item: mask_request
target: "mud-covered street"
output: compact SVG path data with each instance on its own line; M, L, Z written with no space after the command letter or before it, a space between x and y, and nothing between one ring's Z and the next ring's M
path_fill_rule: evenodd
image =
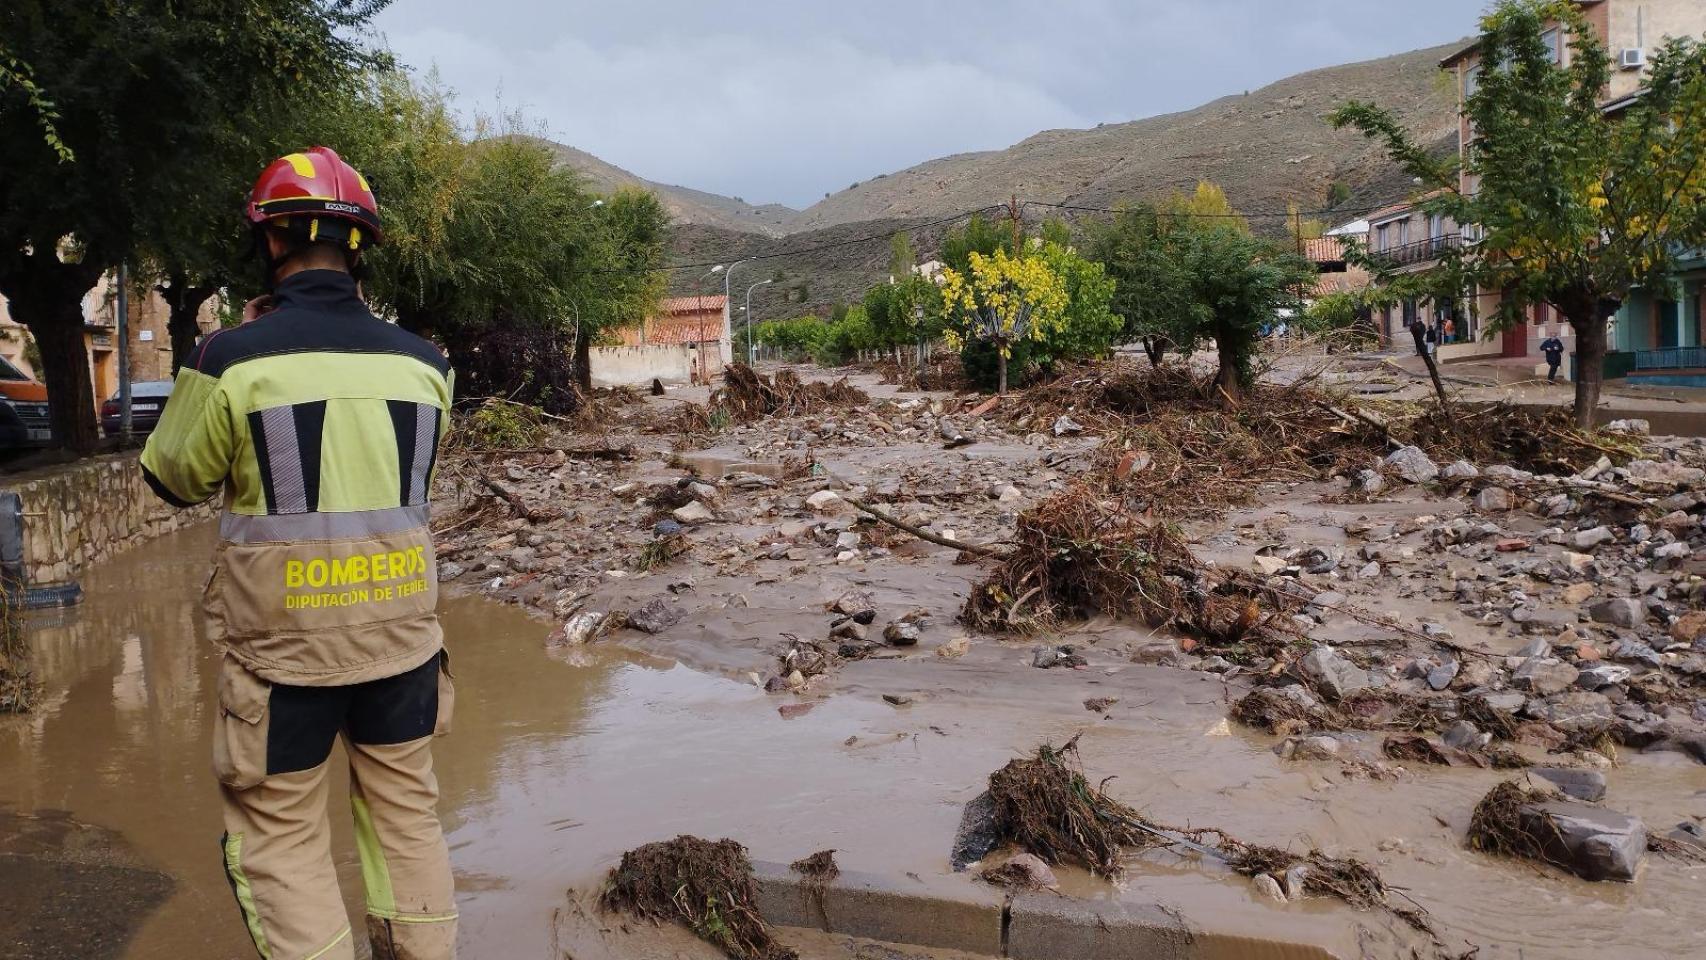
M1652 462L1559 490L1488 463L1457 482L1401 458L1342 476L1260 483L1222 507L1230 479L1208 484L1180 528L1202 568L1270 583L1260 627L1230 643L1137 616L1060 618L1008 632L969 628L958 615L997 563L872 520L850 504L857 499L937 540L1011 549L1020 515L1094 475L1116 426L1093 408L1007 413L943 393L907 392L860 373L869 401L682 432L683 413L704 391L604 404L594 425L563 426L526 452L454 452L440 478L437 520L446 631L459 687L454 732L435 747L467 957L555 957L676 951L588 919L582 904L625 849L683 834L739 840L755 859L783 863L831 848L841 869L896 878L949 901L985 885L949 862L965 809L1005 762L1076 736L1088 779L1157 823L1217 828L1252 843L1359 860L1431 917L1437 941L1386 914L1315 896L1281 903L1217 860L1162 847L1131 855L1116 883L1065 864L1054 867L1063 896L1162 905L1218 955L1382 957L1479 947L1481 957L1678 957L1701 945L1700 863L1679 827L1706 817L1696 644L1681 641L1698 594L1699 488L1694 441L1659 441ZM213 536L201 530L166 537L90 572L84 606L31 621L43 700L0 736L0 864L8 885L50 883L56 903L0 919L8 956L55 957L93 910L113 916L100 957L244 956L215 847L218 799L206 772L215 651L205 640L197 600ZM1681 837L1664 852L1633 851L1633 882L1589 882L1560 866L1471 850L1463 840L1479 798L1526 766L1567 769L1604 788L1596 807L1640 819L1647 837ZM353 914L361 885L346 818L334 803L340 879ZM1234 708L1258 686L1302 708L1265 726ZM840 956L845 943L783 933L808 956ZM1645 522L1617 497L1654 504Z

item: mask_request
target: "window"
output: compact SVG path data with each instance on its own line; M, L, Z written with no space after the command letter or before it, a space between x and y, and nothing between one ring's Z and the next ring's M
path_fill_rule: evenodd
M1376 227L1376 236L1375 247L1377 251L1385 251L1391 249L1390 236L1390 224L1382 224Z
M1400 246L1406 246L1410 241L1410 220L1407 218L1397 223L1397 244Z
M1545 45L1553 62L1562 63L1562 54L1561 35L1558 28L1554 28L1545 32L1542 36L1542 41Z
M1482 66L1478 63L1467 68L1464 73L1464 95L1465 99L1474 95L1478 89L1479 80Z

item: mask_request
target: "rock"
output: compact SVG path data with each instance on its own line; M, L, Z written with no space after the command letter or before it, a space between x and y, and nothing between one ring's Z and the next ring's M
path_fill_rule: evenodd
M1639 486L1651 489L1661 489L1675 491L1700 487L1706 482L1706 471L1669 461L1633 460L1625 468L1630 480Z
M705 504L695 501L671 511L671 515L679 524L692 525L701 524L714 519L714 513Z
M720 499L720 493L716 487L702 482L691 482L687 488L689 492L695 499L713 506L717 504Z
M1548 699L1542 706L1541 717L1560 729L1568 732L1613 723L1616 719L1613 707L1609 699L1599 693L1584 691L1572 691Z
M1581 668L1576 681L1576 686L1583 690L1597 691L1609 686L1627 683L1633 673L1629 667L1601 662L1593 662Z
M1654 668L1663 666L1663 659L1651 646L1641 641L1629 639L1618 640L1613 648L1612 657L1617 660L1638 662Z
M1512 498L1510 492L1502 487L1493 486L1484 488L1476 495L1474 502L1475 509L1483 513L1502 512L1510 510L1512 506Z
M1275 575L1289 565L1287 561L1282 558L1264 555L1258 555L1252 558L1252 566L1259 572L1268 576Z
M963 872L971 865L983 859L1001 843L1002 837L998 828L997 809L994 799L988 791L983 791L966 804L954 838L950 858L951 865L956 872Z
M1353 692L1367 688L1372 685L1368 672L1360 668L1329 647L1322 645L1312 650L1299 662L1304 675L1313 681L1322 694L1333 700L1338 700Z
M969 637L961 636L951 639L935 649L935 656L944 659L956 659L968 652L971 644Z
M1633 628L1646 621L1646 611L1640 600L1625 597L1604 600L1589 607L1590 616L1595 622L1606 623L1625 628Z
M854 619L846 619L833 626L830 631L830 637L834 639L844 639L856 641L864 641L867 637L867 627Z
M1121 458L1116 467L1115 476L1116 480L1125 480L1131 475L1148 469L1153 464L1152 456L1146 452L1140 451L1128 451Z
M1055 422L1052 429L1055 436L1058 437L1081 434L1085 428L1066 415L1061 415Z
M1509 538L1498 540L1495 544L1496 552L1505 553L1525 551L1532 547L1531 541L1521 538Z
M1603 428L1608 432L1641 435L1648 435L1651 429L1649 421L1645 419L1635 418L1612 420Z
M1438 467L1420 448L1413 446L1406 446L1390 454L1385 458L1384 463L1388 470L1409 483L1425 483L1435 480L1439 475L1440 471Z
M1002 504L1009 504L1024 499L1024 494L1017 487L1008 483L998 485L990 491L992 497Z
M653 529L654 536L661 538L680 535L683 531L682 523L674 519L663 519L654 524Z
M1386 484L1385 480L1379 472L1369 469L1362 469L1356 474L1352 482L1352 489L1367 495L1375 495L1384 491Z
M1335 548L1323 548L1318 547L1307 549L1293 556L1292 562L1304 568L1306 572L1313 574L1324 574L1336 568L1343 558L1343 552Z
M1298 863L1287 869L1283 879L1283 886L1289 900L1300 900L1305 897L1309 868L1306 864Z
M438 565L438 581L443 582L452 581L464 575L467 569L464 565L454 562L443 562Z
M1679 561L1687 558L1692 555L1692 549L1687 543L1679 541L1661 545L1653 549L1652 556L1655 561Z
M1528 771L1530 776L1543 780L1546 786L1554 788L1575 799L1590 802L1598 802L1604 798L1607 784L1604 774L1597 771L1571 768L1545 767L1535 767Z
M1256 891L1260 895L1276 902L1282 903L1287 902L1287 896L1279 881L1270 875L1265 873L1255 875L1252 881Z
M861 543L861 535L852 531L845 531L837 535L833 548L839 551L857 549Z
M685 610L661 597L656 597L628 615L628 624L634 628L653 635L661 633L680 622L686 615Z
M896 694L883 694L882 699L887 703L893 706L906 706L913 703L913 698L909 696Z
M883 633L884 640L894 646L901 647L915 646L919 641L921 633L918 627L915 623L904 621L895 621L886 626Z
M1513 674L1512 681L1517 688L1527 690L1539 696L1548 696L1563 692L1574 685L1578 676L1577 668L1556 658L1540 656L1531 658L1523 663Z
M1059 650L1051 646L1043 646L1035 649L1033 653L1033 666L1042 669L1048 669L1057 665L1061 658Z
M1290 738L1275 749L1285 759L1329 761L1338 759L1344 745L1335 737L1323 735Z
M1581 551L1587 551L1614 539L1614 535L1609 527L1603 525L1586 530L1578 531L1572 540L1576 548Z
M1447 688L1460 671L1460 663L1455 660L1448 660L1426 672L1426 682L1432 690L1439 691Z
M1514 713L1522 709L1527 702L1527 696L1521 693L1506 691L1484 693L1479 697L1488 707L1494 710L1506 713Z
M1562 603L1573 606L1579 605L1591 597L1594 592L1594 585L1587 583L1577 583L1566 587L1560 598Z
M1458 460L1449 465L1442 471L1441 476L1447 479L1457 480L1477 478L1482 474L1477 467L1465 460Z
M1698 520L1692 515L1682 510L1675 510L1661 517L1657 522L1660 529L1678 533L1692 529L1698 525Z
M985 869L981 874L981 878L990 883L1020 890L1057 889L1058 882L1050 867L1038 857L1029 853L1019 853L998 866Z
M806 505L815 512L822 514L828 514L845 512L847 508L846 501L833 491L827 490L821 490L806 498Z
M1642 821L1629 815L1576 803L1553 801L1526 805L1520 811L1523 826L1542 841L1545 859L1589 880L1634 880L1646 851L1646 830Z
M1484 746L1484 742L1488 737L1473 724L1464 720L1459 720L1445 727L1441 734L1441 740L1446 746L1461 750L1475 749Z
M1691 611L1681 615L1668 629L1668 634L1673 640L1683 643L1693 643L1706 634L1706 611Z

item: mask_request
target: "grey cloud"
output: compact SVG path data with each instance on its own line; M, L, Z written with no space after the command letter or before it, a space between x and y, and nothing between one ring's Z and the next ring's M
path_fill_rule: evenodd
M522 109L555 137L646 177L766 202L808 205L826 192L943 154L1002 147L1043 129L1122 121L1193 106L1303 70L1439 44L1471 33L1484 0L1124 0L988 0L838 3L674 0L557 4L531 0L401 0L380 18L380 28L402 59L423 71L434 66L470 110Z

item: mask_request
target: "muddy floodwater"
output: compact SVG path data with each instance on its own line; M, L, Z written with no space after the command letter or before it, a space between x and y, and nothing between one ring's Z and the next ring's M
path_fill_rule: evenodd
M553 625L477 598L447 598L442 608L459 684L454 733L436 745L443 813L456 866L464 958L557 958L552 921L569 888L589 888L626 848L683 833L740 839L757 858L785 862L832 847L844 869L903 876L950 896L971 881L950 872L948 850L962 807L1012 755L1079 733L1091 779L1115 774L1108 790L1164 822L1219 825L1251 841L1362 856L1431 910L1450 942L1480 944L1482 958L1706 956L1705 869L1656 861L1634 885L1589 885L1558 873L1466 852L1459 841L1473 802L1499 777L1494 771L1448 770L1390 783L1347 778L1331 768L1281 764L1269 738L1240 732L1223 723L1227 692L1216 677L1134 664L1101 669L1089 689L1121 701L1104 718L1084 711L1085 675L1010 669L1029 649L982 642L958 662L922 654L850 665L833 695L792 719L736 671L708 672L607 644L566 654L543 643ZM170 536L88 572L84 606L31 622L44 698L33 715L0 718L0 889L64 885L52 914L116 926L95 953L65 954L47 925L25 930L0 919L0 952L9 957L106 956L150 960L252 956L218 863L219 807L208 763L215 652L206 641L195 600L206 572L211 529ZM1283 906L1256 899L1248 882L1196 860L1138 862L1121 887L1063 876L1071 894L1160 901L1197 926L1251 938L1245 956L1288 955L1259 945L1263 938L1310 944L1348 958L1387 933L1388 921L1321 900ZM1633 758L1613 776L1610 804L1667 825L1701 804L1706 774L1674 755ZM70 833L70 823L110 849L83 859L105 884L42 866ZM359 913L359 873L345 808L333 803L339 872L352 913ZM112 889L127 889L125 909L113 909ZM913 699L901 708L883 702L883 692ZM691 646L692 631L680 630L673 645Z

